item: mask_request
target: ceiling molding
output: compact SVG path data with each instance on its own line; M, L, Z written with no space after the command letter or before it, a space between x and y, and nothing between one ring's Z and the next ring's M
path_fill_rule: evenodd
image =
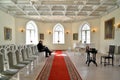
M15 17L22 17L31 18L42 21L64 21L76 21L87 19L93 17L100 17L107 13L109 13L114 10L118 8L119 8L120 4L120 0L0 0L0 9L5 12Z

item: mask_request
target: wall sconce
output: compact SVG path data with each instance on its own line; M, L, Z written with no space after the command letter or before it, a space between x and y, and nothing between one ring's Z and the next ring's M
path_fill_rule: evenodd
M118 24L114 24L114 27L116 27L116 29L120 29L120 23L116 23Z
M66 33L67 34L69 34L68 30Z
M26 30L24 28L20 28L20 32L24 32Z
M51 34L51 31L47 32L50 34Z
M95 27L93 30L92 28L92 32L96 32L96 31Z
M120 22L117 26L117 28L120 28Z

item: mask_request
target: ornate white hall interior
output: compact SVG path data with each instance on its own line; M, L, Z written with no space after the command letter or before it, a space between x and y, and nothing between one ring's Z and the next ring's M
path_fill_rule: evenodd
M56 50L62 50L70 59L73 63L76 69L83 80L120 80L120 24L120 0L0 0L0 80L36 80L39 74L43 68L47 60L50 56L47 59L45 56L45 52L38 52L37 45L40 39L42 40L44 45L54 52L52 52L52 57ZM86 62L88 56L86 52L86 48L87 44L91 49L96 49L97 51L93 59L98 64L96 65L92 63L88 64ZM23 60L22 57L27 58L28 56L31 57L28 62L24 62L24 58ZM18 60L23 61L24 64L17 64ZM10 67L14 65L18 65L15 67ZM92 59L91 57L90 55L90 59ZM103 61L102 63L101 58Z

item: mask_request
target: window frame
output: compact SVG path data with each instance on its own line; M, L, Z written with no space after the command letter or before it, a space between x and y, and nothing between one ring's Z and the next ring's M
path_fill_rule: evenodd
M65 40L64 39L65 39L65 36L64 36L64 27L59 23L54 26L54 28L53 28L53 44L65 44ZM58 34L57 36L58 36L58 39L57 38L58 42L56 42L55 38L56 34ZM57 27L60 27L61 28L61 31L56 30ZM60 32L62 37L59 36L59 32ZM62 42L59 43L59 41L62 38L62 40L61 40ZM55 32L58 32L58 33ZM56 34L55 33L56 33Z
M84 23L81 27L80 30L80 34L81 42L84 43L91 43L91 36L90 29L90 25L88 23ZM83 32L84 30L85 35L85 40L83 42ZM83 30L83 29L86 25L87 25L89 29ZM89 32L89 35L87 35L87 32ZM89 42L87 38L89 37Z
M29 21L26 25L26 44L38 44L38 33L37 26L34 21ZM32 29L28 28L29 26L29 25L32 25L33 29L31 28ZM34 36L34 38L32 37L30 36ZM27 40L32 39L29 41ZM29 39L28 37L29 35Z

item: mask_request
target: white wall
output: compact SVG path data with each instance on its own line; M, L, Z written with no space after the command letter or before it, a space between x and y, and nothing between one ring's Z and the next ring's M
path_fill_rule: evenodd
M14 44L15 42L15 21L14 17L11 16L1 11L0 12L0 45L5 44ZM12 30L12 40L4 40L4 27L11 28Z
M71 24L72 23L59 23L63 25L65 33L65 44L57 45L56 45L52 43L53 41L53 34L52 34L53 32L53 28L57 23L40 23L38 24L39 26L39 33L44 33L45 37L44 41L45 45L49 46L51 49L68 49L68 47L72 45L71 43L72 39L70 35L71 35L72 29L71 31L72 28L70 27L72 27ZM66 31L69 31L69 34L66 34ZM50 34L47 33L50 31L52 32L52 33ZM46 31L46 29L47 29L47 30Z
M43 39L44 44L52 49L60 49L64 50L65 49L69 49L67 48L72 46L72 42L71 44L72 40L72 35L71 37L72 33L72 27L71 23L59 23L63 25L65 32L65 44L63 45L53 45L52 40L54 39L52 37L54 36L52 34L53 32L53 28L57 23L42 22L37 21L33 20L36 24L38 28L38 36L39 38L39 34L42 33L44 34L44 41ZM21 18L17 18L15 19L16 21L16 36L17 34L16 39L16 44L25 44L25 36L26 32L20 32L20 30L19 30L21 27L26 28L26 25L29 20L30 22L30 19ZM51 31L52 33L50 35L48 32ZM67 31L69 31L69 34L66 34Z
M77 33L75 32L80 33L80 29L84 23L88 23L90 26L91 30L94 28L96 29L96 32L93 32L91 31L91 43L94 43L96 48L99 49L99 44L100 36L99 38L100 34L100 28L99 30L100 26L100 19L99 18L97 19L89 19L84 21L76 22L72 23L72 29L73 33ZM73 43L77 42L81 40L80 38L80 34L79 36L79 40L77 41L73 41Z
M16 35L16 44L26 44L26 37L25 34L26 36L26 31L22 32L19 30L22 28L26 29L26 24L29 20L30 19L19 18L15 18L15 23L16 29L15 27Z
M108 50L108 46L111 44L115 44L116 46L120 45L120 36L119 38L120 34L120 29L117 29L116 26L115 27L115 33L114 37L115 35L114 39L104 39L104 33L105 29L104 31L105 27L104 29L104 23L105 21L110 19L114 17L115 19L115 25L117 24L120 23L120 8L116 10L111 13L108 14L102 17L101 20L100 34L100 50L102 53L106 53Z
M63 45L64 44L58 45L56 45L52 43L53 41L51 40L53 40L52 36L53 38L52 32L53 34L53 27L58 23L51 22L53 23L49 22L41 22L32 20L36 23L36 24L38 27L38 33L43 33L44 35L44 41L43 39L44 44L51 48L52 49L64 49L73 48L73 45L74 43L79 41L80 40L73 41L73 33L79 33L79 30L81 26L85 21L77 22L67 23L69 22L65 22L59 23L63 25L65 32L65 44ZM27 19L21 18L16 18L16 36L17 34L16 39L17 39L16 42L18 44L25 44L25 32L20 32L19 29L20 27L24 27L24 28L26 27L26 23L31 20ZM97 30L95 33L91 32L91 42L95 43L95 46L98 50L99 46L99 38L98 34L99 35L100 19L94 19L90 20L86 20L86 23L87 21L90 25L91 29L94 28L98 29ZM52 33L50 34L47 32L51 31ZM66 34L67 30L69 33L70 34ZM39 34L38 35L39 37Z
M52 49L68 49L68 47L74 48L73 47L73 43L78 42L80 39L76 41L73 41L73 33L79 33L80 26L84 23L87 22L89 24L90 24L91 29L94 28L98 29L97 30L95 33L91 32L91 42L95 43L95 46L100 52L105 53L107 51L108 47L109 44L113 44L120 45L120 38L118 37L120 34L120 29L115 29L115 38L112 40L105 40L104 37L104 22L109 19L113 17L115 17L115 24L120 23L120 8L116 10L111 13L108 14L100 18L84 20L85 21L73 22L69 22L71 23L65 22L59 23L62 24L64 26L65 32L69 31L69 34L65 34L65 43L66 41L65 45L53 45L52 42L52 34L48 34L49 31L53 32L52 31L53 27L58 23L51 22L53 23L46 22L42 22L33 20L36 24L38 27L38 32L40 33L44 33L44 38L45 36L44 43L44 44L51 48ZM25 44L25 36L26 32L20 32L20 30L19 30L21 27L26 28L26 23L32 19L20 18L15 18L1 11L0 12L0 41L1 43L0 44L14 44L12 43L21 44ZM12 28L12 40L10 41L6 41L4 40L4 36L3 32L4 26L6 26ZM38 35L39 37L39 34Z

